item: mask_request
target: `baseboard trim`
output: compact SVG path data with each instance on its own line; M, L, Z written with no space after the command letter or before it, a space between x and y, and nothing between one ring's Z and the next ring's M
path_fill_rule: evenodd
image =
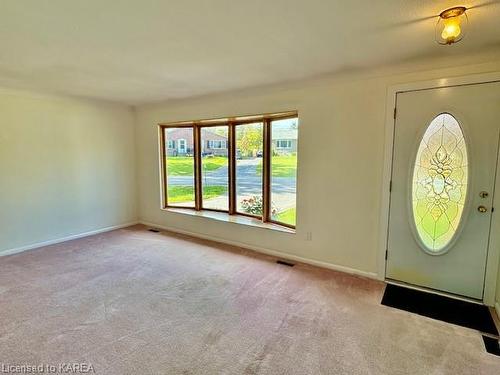
M496 302L495 305L495 309L497 316L499 319L500 321L500 302Z
M64 242L71 240L77 239L90 236L101 233L108 232L114 230L123 228L138 224L140 222L136 221L113 226L107 227L95 230L72 235L59 238L51 240L40 242L20 247L8 249L0 251L0 257L3 256L10 255L47 246Z
M267 249L262 247L247 244L236 241L233 241L218 237L202 234L168 226L161 225L141 220L140 223L146 226L157 228L167 231L187 235L193 237L230 245L239 247L254 251L286 260L295 261L319 267L368 278L379 280L378 275L374 272L370 272L359 270L345 266L337 265L321 261L306 258L274 250Z

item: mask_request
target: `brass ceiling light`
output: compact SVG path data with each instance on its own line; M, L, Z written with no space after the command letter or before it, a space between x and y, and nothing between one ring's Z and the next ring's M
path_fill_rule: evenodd
M443 45L450 45L458 42L463 39L468 25L467 8L463 6L452 7L441 12L436 26L435 34L436 42Z

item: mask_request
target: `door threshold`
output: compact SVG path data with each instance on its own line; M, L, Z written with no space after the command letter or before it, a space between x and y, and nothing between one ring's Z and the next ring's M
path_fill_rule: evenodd
M403 287L415 290L429 293L451 298L454 299L472 303L480 305L485 305L482 300L480 300L469 297L462 296L430 288L423 287L411 284L404 282L386 278L385 281L386 283Z

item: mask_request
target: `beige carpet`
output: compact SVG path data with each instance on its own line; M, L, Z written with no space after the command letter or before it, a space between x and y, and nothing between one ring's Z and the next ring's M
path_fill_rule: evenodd
M166 233L156 234L138 226L0 258L0 365L33 364L90 363L98 374L434 374L500 374L500 358L485 353L480 333L379 305L383 287L381 283L304 265L291 268L274 263L274 259L243 250Z

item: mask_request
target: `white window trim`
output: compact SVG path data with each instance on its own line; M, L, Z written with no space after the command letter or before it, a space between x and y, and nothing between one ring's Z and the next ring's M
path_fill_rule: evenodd
M227 147L227 141L225 140L209 140L208 143L208 148L211 149L226 149ZM217 147L215 146L218 145Z
M177 143L177 149L180 153L181 150L185 152L187 152L187 143L186 139L179 139ZM181 147L181 143L182 145L184 147Z
M292 141L290 140L283 139L279 139L277 140L276 141L276 148L283 149L291 149L292 147ZM282 146L282 145L285 141L286 145L287 146Z

